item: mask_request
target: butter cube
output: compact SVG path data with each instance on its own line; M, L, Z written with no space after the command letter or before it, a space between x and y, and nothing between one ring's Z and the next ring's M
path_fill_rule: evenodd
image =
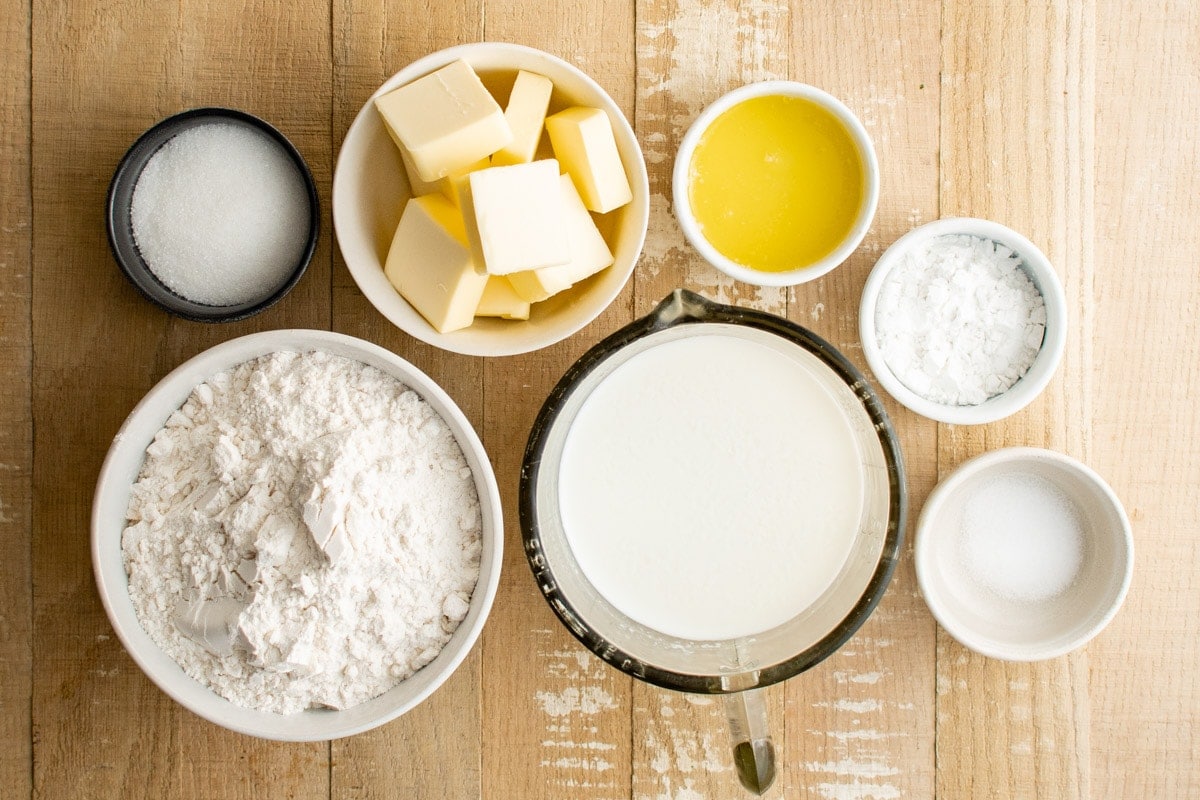
M508 278L504 276L489 276L478 307L475 312L477 317L500 317L506 319L528 320L530 312L530 302L523 299L515 292Z
M604 269L613 263L614 257L585 206L574 184L569 175L560 175L560 184L562 189L568 239L571 251L571 259L566 264L510 274L508 278L513 288L520 297L532 303L541 301Z
M426 181L421 178L406 149L397 140L396 145L399 150L411 192L413 196L420 196L432 193L440 190L442 179L437 181Z
M433 182L423 180L412 163L411 157L403 146L397 145L399 150L411 191L413 196L421 196L437 192L441 193L458 206L458 193L453 182L464 179L468 172L490 166L490 159L484 158L463 169L451 172L445 177Z
M391 136L409 155L417 173L423 181L433 182L489 156L512 140L512 134L501 109L474 71L465 61L457 60L433 73L383 95L374 102Z
M408 200L404 209L385 264L385 274L395 288L438 332L445 333L470 326L487 282L487 276L475 268L459 210L438 192Z
M565 228L566 216L562 199L558 162L552 159L523 164L493 167L470 173L462 197L462 214L476 264L493 276L567 263L571 256Z
M573 107L546 118L545 125L556 157L562 164L566 173L571 175L587 209L599 213L606 213L632 201L631 189L620 158L609 118L601 108Z
M471 172L489 168L491 164L490 159L484 158L464 170L455 172L440 180L437 185L438 190L458 208L462 209L462 196L467 190L467 183Z
M504 115L513 135L512 141L492 155L492 165L509 165L533 161L543 131L545 118L553 88L552 82L544 76L522 70L518 72Z

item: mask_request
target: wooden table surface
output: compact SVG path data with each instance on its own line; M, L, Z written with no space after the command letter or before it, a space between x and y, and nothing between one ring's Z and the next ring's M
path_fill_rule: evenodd
M0 116L0 368L0 798L656 798L694 800L739 797L720 703L641 686L590 656L561 628L537 592L519 546L514 510L519 460L534 413L557 378L594 341L644 312L676 286L785 315L831 340L862 367L856 304L867 273L883 248L914 226L947 215L987 216L1024 232L1050 256L1066 287L1072 322L1063 366L1038 402L1002 423L979 427L938 426L888 401L906 458L913 513L943 475L974 453L1010 445L1044 445L1087 461L1114 486L1132 517L1137 553L1133 587L1117 619L1083 651L1035 665L1002 663L968 653L935 624L916 588L910 543L881 608L837 656L768 694L782 769L772 796L795 798L1200 798L1200 507L1198 165L1200 8L1187 2L848 2L585 0L533 5L467 0L439 2L35 0L5 4ZM243 333L285 327L329 328L380 343L429 371L468 413L492 455L507 512L506 553L499 597L479 645L447 685L413 713L369 733L330 743L278 744L232 734L178 707L143 676L115 638L95 594L88 548L90 497L102 458L122 419L159 377L196 352ZM448 45L481 40L518 41L564 57L596 77L633 121L651 172L652 212L645 252L627 289L594 324L557 346L522 357L485 360L441 353L398 332L361 297L339 257L328 213L333 163L350 120L378 83L417 57ZM146 303L118 273L104 240L103 197L115 164L136 135L165 115L204 104L239 107L276 123L304 153L319 183L325 219L319 249L305 278L279 306L244 323L214 327L172 319ZM672 155L682 132L703 106L736 85L767 78L797 78L832 91L858 113L876 142L883 179L878 215L864 246L833 274L793 290L764 290L724 280L687 247L669 211Z

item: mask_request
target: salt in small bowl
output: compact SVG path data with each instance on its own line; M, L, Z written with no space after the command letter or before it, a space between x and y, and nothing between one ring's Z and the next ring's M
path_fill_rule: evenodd
M915 563L919 586L928 606L940 625L965 647L989 657L1013 661L1034 661L1059 657L1086 644L1112 620L1127 595L1133 571L1133 537L1128 517L1112 488L1087 465L1060 453L1039 448L1015 447L988 452L961 465L932 491L918 520L915 543ZM1037 530L1013 530L1009 539L1004 528L1029 516L1019 505L1043 502L1049 497L1071 508L1078 526L1077 550L1071 554L1055 548L1052 524ZM1005 480L1008 495L1022 495L1009 511L988 520L989 534L971 543L967 505ZM998 592L995 587L1014 581L1017 591ZM995 575L980 575L979 562ZM1028 545L1028 553L1018 552L1022 542ZM985 552L991 545L1004 552ZM1065 587L1054 583L1068 577ZM1074 567L1073 575L1060 569ZM1077 563L1062 560L1077 557Z

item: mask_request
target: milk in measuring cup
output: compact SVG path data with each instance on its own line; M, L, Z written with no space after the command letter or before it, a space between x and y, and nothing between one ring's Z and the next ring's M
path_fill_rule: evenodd
M859 528L865 493L862 459L849 419L826 383L834 376L812 356L785 343L779 348L735 335L713 333L667 341L636 354L600 382L584 402L566 437L559 475L559 502L565 536L581 569L600 594L626 616L660 632L687 639L718 640L754 635L782 624L812 605L839 575Z

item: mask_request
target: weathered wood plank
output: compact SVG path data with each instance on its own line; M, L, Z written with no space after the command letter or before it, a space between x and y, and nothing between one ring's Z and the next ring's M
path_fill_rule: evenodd
M1157 1L1128 7L1096 5L1095 238L1090 327L1091 462L1123 500L1132 521L1136 551L1133 584L1125 606L1112 623L1087 649L1092 791L1093 797L1200 797L1200 626L1196 625L1200 594L1200 539L1196 535L1197 488L1200 484L1200 421L1194 401L1200 394L1200 325L1195 309L1200 307L1200 277L1196 255L1200 239L1194 220L1200 211L1200 142L1195 123L1200 116L1200 15L1193 4Z
M394 722L370 732L332 743L332 798L433 797L480 798L480 732L481 681L479 647L429 700ZM363 103L383 81L412 61L438 49L482 38L482 4L478 2L447 4L431 18L428 5L412 2L373 4L346 1L334 3L333 28L334 56L334 129L338 146ZM372 341L401 355L431 376L449 393L482 435L483 407L482 360L440 351L401 332L373 308L357 288L338 253L334 278L333 329ZM413 26L412 19L423 18L423 25Z
M45 797L173 796L180 797L328 796L328 748L326 744L277 745L226 732L182 710L143 676L113 636L95 594L88 550L88 509L100 462L121 421L152 383L184 359L213 344L257 329L327 326L329 315L329 237L325 236L306 277L280 305L245 323L209 326L175 320L149 305L124 281L108 253L103 221L105 191L118 159L141 131L166 115L197 105L229 105L264 117L293 139L324 188L330 173L328 4L321 2L294 3L271 8L201 2L167 6L117 2L35 3L32 42L34 270L33 292L35 476L33 573L35 622L34 663L40 677L34 689L35 792Z
M918 592L911 556L916 515L936 480L937 425L896 404L876 382L897 431L905 464L910 502L906 546L885 598L861 631L825 664L788 683L788 783L801 794L823 797L929 797L933 789L935 626ZM940 18L937 7L923 2L853 6L831 2L808 5L792 17L793 78L819 87L839 97L860 118L872 138L880 167L881 196L874 223L862 246L841 266L821 279L796 287L789 303L789 317L829 340L873 380L864 360L858 330L860 290L880 253L905 231L938 217L939 59Z
M1044 446L1078 455L1087 434L1088 382L1078 380L1087 368L1086 329L1090 266L1085 258L1092 215L1091 182L1093 96L1088 78L1096 69L1092 4L1031 7L948 2L943 7L941 191L941 215L982 216L1020 230L1043 249L1063 279L1073 324L1061 371L1041 397L1017 415L989 426L941 428L939 439L939 470L943 475L967 458L986 450L1015 445ZM938 670L938 795L979 798L997 792L1012 797L1088 797L1087 707L1077 700L1086 694L1086 655L1081 653L1037 664L1009 664L969 653L939 629Z
M595 322L565 342L524 356L486 360L484 367L486 441L496 469L506 514L505 560L497 602L483 638L483 673L489 677L483 696L483 796L591 800L629 797L630 680L583 649L557 620L537 590L524 555L517 516L517 491L521 461L535 415L556 381L589 345L631 320L632 283ZM576 0L548 7L520 8L497 2L486 3L485 39L530 45L566 59L596 79L632 121L634 104L632 5L626 2Z
M0 34L6 57L0 71L0 204L5 211L0 230L0 293L5 311L0 315L0 373L6 377L0 384L0 543L0 558L5 564L0 585L0 783L15 799L32 796L32 729L31 725L32 659L31 542L32 470L31 388L33 355L30 322L32 280L30 170L30 74L29 70L31 5L24 4L5 15Z

